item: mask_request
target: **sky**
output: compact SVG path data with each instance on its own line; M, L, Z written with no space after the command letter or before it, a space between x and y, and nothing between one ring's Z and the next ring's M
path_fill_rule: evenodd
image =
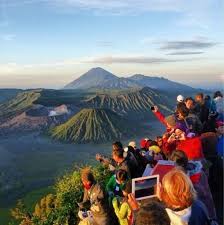
M0 0L0 88L60 88L94 67L101 67L118 76L126 77L137 73L146 75L163 77L197 87L221 87L224 80L224 31L223 27L224 15L224 1L219 0L85 0Z

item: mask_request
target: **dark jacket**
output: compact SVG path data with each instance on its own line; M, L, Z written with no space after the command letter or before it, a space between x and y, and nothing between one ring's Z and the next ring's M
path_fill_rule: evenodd
M210 221L209 219L207 210L204 205L201 201L196 200L196 201L193 202L191 209L191 214L188 225L210 225Z
M90 209L93 215L94 221L96 222L100 221L99 225L110 225L109 221L109 217L108 210L109 212L108 200L107 196L103 189L98 183L94 183L90 189L89 190L85 189L84 190L83 202L79 203L79 207L82 209Z
M208 182L208 179L206 175L202 169L202 165L201 162L197 161L189 161L188 165L187 172L192 182L197 193L197 196L200 201L203 202L206 207L210 218L212 219L216 219L216 212L214 203L210 189Z

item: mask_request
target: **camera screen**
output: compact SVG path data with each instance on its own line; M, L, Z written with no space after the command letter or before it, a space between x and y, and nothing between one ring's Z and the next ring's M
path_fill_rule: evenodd
M154 178L150 178L139 180L135 180L135 189L134 194L135 192L135 198L138 199L149 198L147 197L155 196L156 194L157 177L152 177Z

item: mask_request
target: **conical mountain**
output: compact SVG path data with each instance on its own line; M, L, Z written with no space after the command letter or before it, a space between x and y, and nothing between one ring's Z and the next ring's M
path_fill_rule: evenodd
M136 88L142 86L140 85L139 85L134 81L124 78L120 78L109 72L99 67L90 70L81 76L64 87L66 89L83 89L87 90L91 88L92 89L119 89Z
M118 140L121 138L125 137L130 133L132 129L127 121L115 113L110 110L106 109L82 109L82 110L65 123L50 130L50 133L53 138L59 140L77 143L89 143L87 142L99 143Z

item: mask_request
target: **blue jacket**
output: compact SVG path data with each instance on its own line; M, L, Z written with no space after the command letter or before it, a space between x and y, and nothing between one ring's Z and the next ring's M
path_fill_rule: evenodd
M216 148L217 150L217 154L222 157L223 157L223 153L224 143L224 136L223 135L219 137L218 140Z

